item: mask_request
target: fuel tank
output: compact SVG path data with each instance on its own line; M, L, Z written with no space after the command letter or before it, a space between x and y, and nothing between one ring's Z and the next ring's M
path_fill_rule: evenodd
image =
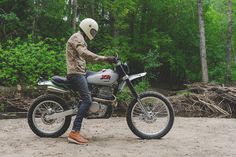
M112 70L110 69L104 69L100 71L88 76L87 79L88 83L91 84L102 85L109 86L116 82L118 78L118 74Z

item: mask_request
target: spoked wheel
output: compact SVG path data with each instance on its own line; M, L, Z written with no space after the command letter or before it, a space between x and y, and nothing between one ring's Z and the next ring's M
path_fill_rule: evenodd
M169 132L173 125L174 119L174 112L171 103L162 95L156 92L145 92L140 95L140 99L143 106L147 112L147 114L143 111L141 106L140 105L136 100L134 101L129 105L126 118L127 118L127 122L129 127L134 134L143 139L158 139L164 136Z
M48 120L47 115L53 115L51 114L62 112L68 109L68 108L63 100L55 95L44 95L37 98L33 103L30 108L28 112L28 123L33 132L37 135L41 137L58 137L65 133L65 132L68 128L70 125L71 120L71 116L63 117L64 118L49 119Z

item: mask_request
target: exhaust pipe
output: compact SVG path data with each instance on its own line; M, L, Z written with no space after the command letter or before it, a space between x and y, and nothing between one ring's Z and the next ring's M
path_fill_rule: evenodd
M67 93L68 91L61 89L53 86L49 86L48 85L47 90L51 92L62 93Z
M116 107L117 106L116 99L116 98L113 94L112 97L113 95L113 100L109 100L95 97L91 98L94 100L92 101L100 102L101 103L110 105L111 103L111 105ZM58 93L67 93L70 92L65 90L52 86L48 86L47 89L48 91Z
M105 104L111 104L111 105L116 107L117 106L116 99L116 98L113 94L112 97L113 95L113 100L109 100L95 97L91 98L93 99L93 101L99 102Z
M73 109L70 109L59 113L55 113L51 115L46 115L45 118L49 120L58 118L62 118L69 115L73 115L77 113L77 111ZM93 100L94 101L109 105L111 104L111 105L115 107L117 106L116 98L113 94L113 100L102 99L100 98L94 97L92 98ZM69 91L62 90L58 88L52 86L48 86L48 89L50 89L50 91L57 92L67 92Z

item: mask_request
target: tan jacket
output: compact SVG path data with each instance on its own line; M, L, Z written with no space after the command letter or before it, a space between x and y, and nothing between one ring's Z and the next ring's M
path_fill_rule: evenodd
M78 33L74 33L69 39L66 46L66 54L67 70L67 74L80 74L84 75L86 71L86 61L89 62L103 61L107 58L106 57L97 55L93 53L87 49L87 44L84 39L84 38L80 32L76 32Z

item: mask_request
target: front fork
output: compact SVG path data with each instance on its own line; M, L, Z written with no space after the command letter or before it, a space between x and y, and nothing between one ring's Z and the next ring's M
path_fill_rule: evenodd
M140 107L141 107L141 109L145 114L145 116L148 116L148 112L143 105L138 94L137 93L134 88L133 85L129 79L128 78L125 80L127 85L131 92L133 96L137 101L138 102Z

